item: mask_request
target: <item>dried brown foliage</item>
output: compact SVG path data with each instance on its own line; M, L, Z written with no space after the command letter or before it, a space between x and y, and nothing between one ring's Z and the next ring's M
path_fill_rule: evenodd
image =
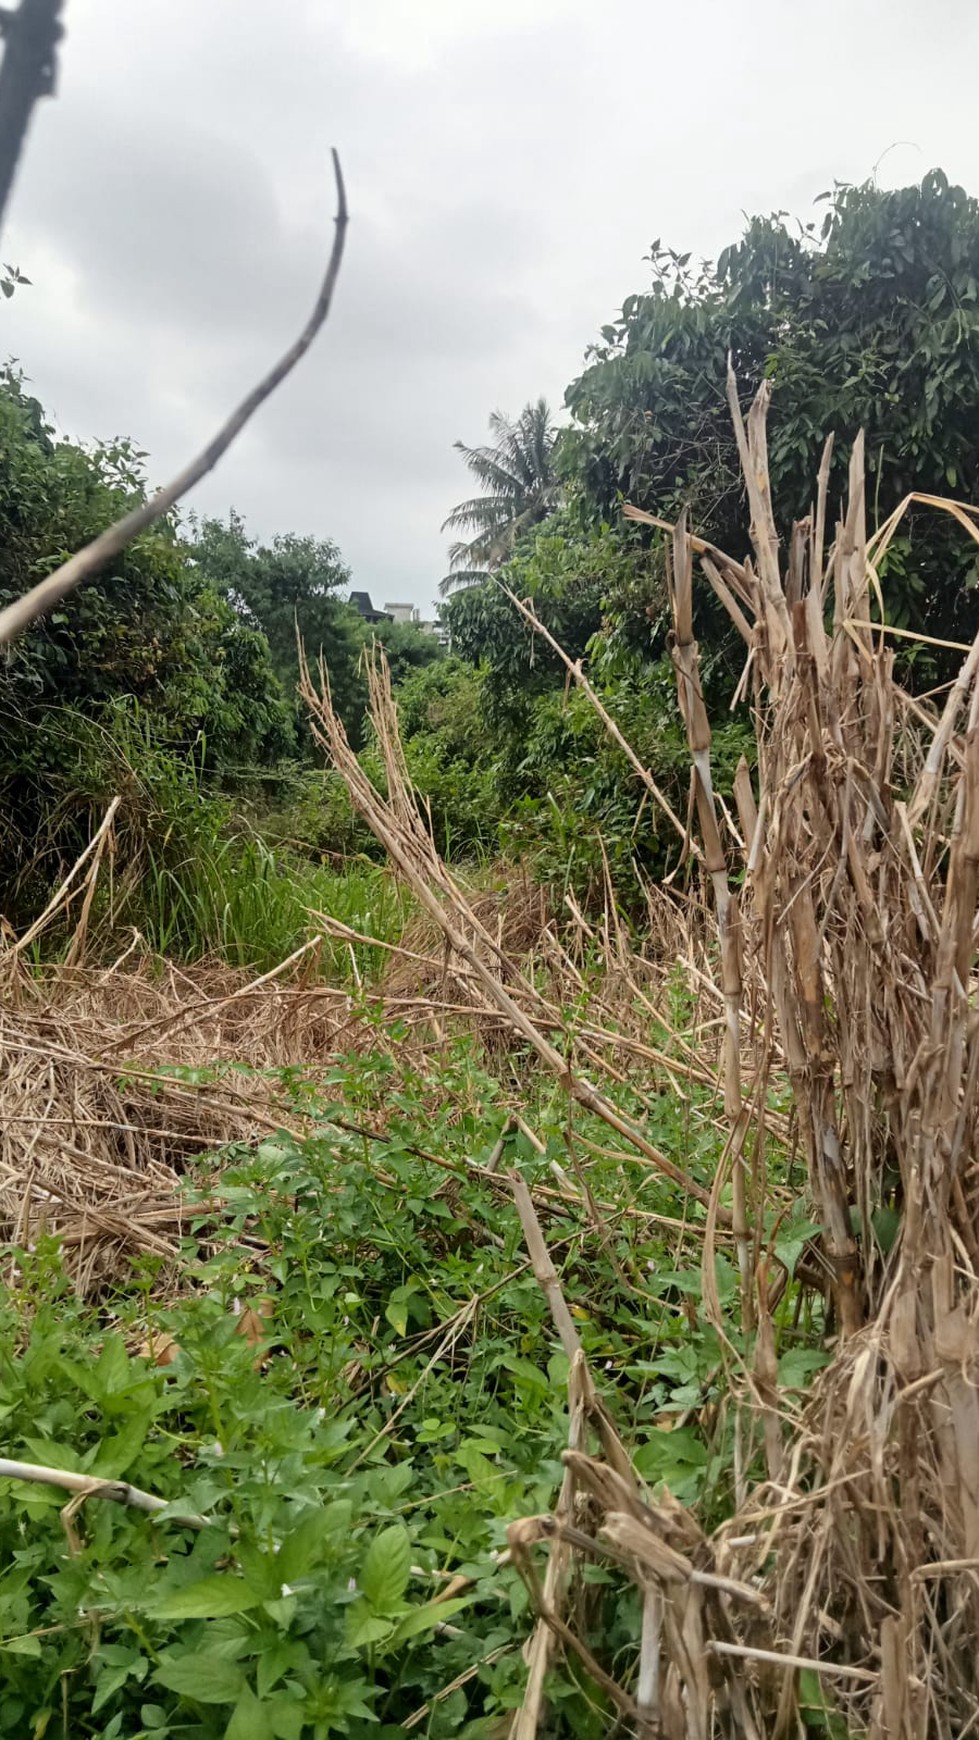
M376 1028L347 988L325 984L317 970L315 938L282 972L255 979L212 963L185 970L136 952L108 969L57 966L28 970L13 948L0 957L0 1040L5 1064L0 1083L0 1240L25 1248L44 1232L60 1236L66 1265L80 1292L92 1292L123 1272L136 1255L174 1258L183 1224L180 1183L192 1160L232 1142L255 1140L281 1129L304 1127L277 1073L285 1066L301 1066L310 1080L344 1054L376 1044ZM391 997L386 1010L408 1029L405 1061L431 1044L431 1014L417 999ZM327 1102L335 1090L325 1082L317 1100Z
M557 1646L580 1658L634 1732L680 1740L798 1733L801 1674L816 1674L831 1720L880 1740L957 1739L979 1723L979 1256L979 1022L974 1011L979 857L979 639L939 713L908 696L896 681L887 632L871 625L879 559L899 522L901 509L867 544L862 441L853 450L847 509L828 550L827 448L813 512L780 551L768 486L765 387L744 425L732 380L730 395L751 514L755 560L738 564L678 526L673 531L674 662L691 751L702 876L714 910L714 947L704 947L702 919L679 949L720 1020L728 1149L709 1203L704 1269L704 1306L725 1334L712 1276L724 1181L734 1174L732 1226L741 1259L743 1324L754 1350L748 1365L730 1349L732 1402L739 1408L738 1514L711 1538L672 1501L651 1503L610 1438L579 1352L573 1357L567 1478L554 1515L514 1524L510 1544L529 1581L543 1625L529 1651L530 1684L512 1734L527 1740L541 1717L543 1668ZM477 1014L491 1011L616 1135L685 1189L692 1184L617 1113L601 1087L643 1052L635 1027L616 1051L610 1010L568 1031L546 982L512 958L437 855L406 775L386 671L372 674L373 716L386 763L388 797L372 789L348 748L325 686L303 680L315 731L348 781L353 798L442 937L445 968ZM759 1137L771 1120L766 1091L773 1070L788 1074L836 1322L832 1359L801 1412L778 1390ZM759 763L738 775L735 820L714 793L691 607L695 561L748 644L743 690L753 701ZM618 1683L595 1660L568 1596L574 1562L612 1558L642 1591L644 1617L635 1660ZM604 953L626 977L630 1007L644 996L642 973L607 916ZM541 1540L552 1546L547 1578L539 1585L530 1550ZM934 501L978 541L974 515L952 504ZM561 1331L552 1278L538 1252L534 1262ZM899 1230L891 1243L872 1232L884 1209ZM585 1454L588 1422L597 1430L604 1455Z

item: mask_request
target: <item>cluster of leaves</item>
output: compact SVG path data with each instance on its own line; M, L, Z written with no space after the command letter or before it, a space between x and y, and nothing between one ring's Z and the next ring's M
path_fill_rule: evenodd
M282 1083L318 1128L303 1142L284 1136L222 1155L218 1204L212 1163L194 1199L177 1303L162 1304L149 1267L96 1307L78 1304L50 1243L15 1253L13 1278L0 1303L0 1399L12 1455L110 1480L126 1479L170 1500L159 1517L90 1499L65 1535L57 1490L15 1481L0 1484L0 1726L14 1740L57 1734L112 1740L188 1735L236 1740L324 1740L329 1734L395 1736L415 1717L429 1736L492 1736L522 1693L521 1647L531 1621L523 1583L496 1563L512 1518L548 1509L561 1477L567 1371L505 1195L470 1170L486 1160L506 1117L500 1088L468 1043L447 1048L436 1075L406 1062L401 1034L313 1078L287 1071ZM649 1217L617 1216L599 1241L582 1201L556 1202L549 1234L580 1334L645 1477L720 1515L731 1502L729 1429L714 1409L721 1359L717 1336L699 1320L697 1269L680 1269ZM640 1613L616 1574L596 1567L591 1596L601 1657L634 1647ZM551 1688L560 1733L598 1740L611 1718L601 1690L568 1666ZM533 1182L568 1152L567 1106L547 1088L532 1111L547 1149L540 1158L517 1133L505 1157ZM657 1137L706 1181L716 1161L714 1134L671 1097L662 1099ZM803 1382L808 1353L786 1312L782 1376ZM677 1204L637 1166L645 1207L670 1214ZM783 1224L778 1249L791 1265L812 1228ZM629 1182L593 1169L596 1201ZM737 1291L733 1267L721 1258L717 1283L725 1301ZM179 1521L191 1513L211 1520L195 1531Z
M623 497L670 517L688 502L699 530L738 556L747 550L747 521L725 393L727 359L730 354L743 398L750 398L765 377L775 385L768 439L773 497L784 531L810 508L821 448L829 433L837 437L833 476L837 500L843 495L850 448L859 429L866 431L870 516L882 519L910 490L956 494L974 502L979 494L979 203L934 170L919 185L887 192L873 185L839 186L828 196L824 222L795 229L782 214L749 221L742 240L702 267L655 242L651 253L652 289L628 297L565 399L575 421L560 443L559 463L582 511L604 519ZM975 547L924 511L909 518L907 536L891 565L885 592L890 620L939 636L971 639L975 629L974 589L979 575Z

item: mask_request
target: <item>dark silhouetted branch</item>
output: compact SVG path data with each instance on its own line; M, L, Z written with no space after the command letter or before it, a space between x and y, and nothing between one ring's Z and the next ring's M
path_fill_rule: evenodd
M2 224L34 106L41 97L54 95L57 69L57 48L63 32L60 16L64 0L22 0L18 10L0 8L0 35L6 43L0 71L0 226Z

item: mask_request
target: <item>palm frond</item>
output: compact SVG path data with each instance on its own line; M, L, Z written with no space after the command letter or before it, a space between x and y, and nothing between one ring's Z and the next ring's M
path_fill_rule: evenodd
M485 488L482 495L459 504L444 521L442 531L471 531L477 534L471 542L454 544L450 552L451 573L441 585L449 591L457 575L485 574L510 558L519 535L547 518L561 502L561 487L551 464L557 435L546 400L542 398L525 406L515 422L496 409L488 419L493 444L473 448L458 440L455 444L472 476Z
M486 495L475 498L458 505L443 523L441 530L446 531L486 528L511 519L514 511L512 497Z
M480 568L472 568L450 572L439 582L439 592L444 598L457 590L471 588L481 584L491 578L488 570Z

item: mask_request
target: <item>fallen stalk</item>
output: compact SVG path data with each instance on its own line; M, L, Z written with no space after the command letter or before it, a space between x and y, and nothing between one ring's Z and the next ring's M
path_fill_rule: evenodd
M108 1480L53 1467L0 1458L0 1478L31 1482L62 1488L80 1499L99 1497L154 1515L169 1509L171 1502L120 1480ZM176 1526L200 1529L216 1526L215 1519L191 1513L169 1516Z

